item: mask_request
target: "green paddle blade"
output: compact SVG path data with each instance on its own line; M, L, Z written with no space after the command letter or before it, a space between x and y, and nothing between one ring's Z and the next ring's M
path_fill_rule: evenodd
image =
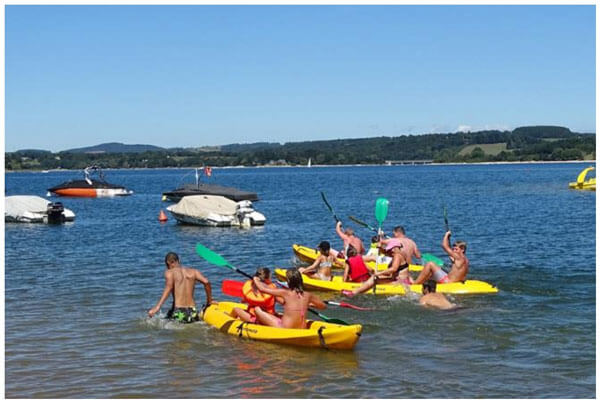
M422 256L423 263L432 262L438 266L442 267L443 265L444 267L444 261L436 256L428 253L423 253Z
M387 216L388 212L389 201L387 199L383 198L379 198L376 200L375 211L375 215L376 219L378 222L380 227Z
M196 246L196 250L197 254L206 260L210 263L218 266L225 267L233 268L233 266L224 258L220 255L201 244L199 242Z

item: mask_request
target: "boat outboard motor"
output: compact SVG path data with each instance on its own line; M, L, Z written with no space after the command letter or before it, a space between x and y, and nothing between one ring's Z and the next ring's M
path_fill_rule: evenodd
M47 204L47 219L49 224L61 224L65 221L64 212L64 205L60 202L52 202Z

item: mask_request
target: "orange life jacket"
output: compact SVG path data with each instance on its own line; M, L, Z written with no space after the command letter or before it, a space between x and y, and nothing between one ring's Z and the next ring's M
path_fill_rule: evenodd
M267 312L275 314L275 296L265 293L263 293L256 289L256 294L253 289L253 280L248 280L243 284L242 290L243 298L244 302L248 304L248 308L247 310L251 315L255 315L254 308L258 306ZM273 283L267 283L268 286L272 288L277 288Z

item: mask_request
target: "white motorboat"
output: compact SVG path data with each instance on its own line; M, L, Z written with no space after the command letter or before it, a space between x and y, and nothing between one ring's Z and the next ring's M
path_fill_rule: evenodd
M72 221L76 218L74 212L64 207L61 202L52 202L39 196L23 195L5 196L5 222L28 223L43 223L58 224L69 221Z
M253 226L264 225L266 219L264 215L253 209L251 201L247 200L236 202L222 196L200 195L194 195L192 196L185 196L177 203L166 208L173 216L177 220L181 223L196 225L221 227L232 226L248 227Z

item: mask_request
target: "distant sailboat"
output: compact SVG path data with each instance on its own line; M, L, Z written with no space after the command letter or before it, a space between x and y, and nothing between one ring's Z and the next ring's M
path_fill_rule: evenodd
M308 159L307 167L310 168L311 166L311 158Z

